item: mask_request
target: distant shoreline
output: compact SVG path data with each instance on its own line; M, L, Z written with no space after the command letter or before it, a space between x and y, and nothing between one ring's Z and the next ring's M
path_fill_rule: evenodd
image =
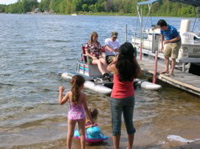
M96 12L98 13L92 12L79 12L75 14L79 15L92 15L107 16L133 16L137 17L137 14L127 13L112 12L107 13L109 12ZM162 16L164 15L159 16L151 14L150 17L175 17L179 18L183 17L188 18L195 18L195 16L180 16L168 15L164 16L166 15ZM59 14L62 15L69 15L67 14ZM143 16L146 17L148 16ZM72 13L74 14L76 13Z
M83 15L98 16L130 16L137 17L137 15L129 13L124 13L112 12L106 13L108 12L100 12L96 13L92 12L81 12L69 14L59 13L49 13L45 12L35 13L26 12L28 13L7 13L4 12L0 13L1 14L45 14L60 15L70 15L74 16L72 15L76 14L76 16ZM162 16L152 15L148 17L170 17L183 18L181 17L188 18L195 18L195 16L166 16L168 15L164 16L166 15ZM143 16L146 17L148 16Z

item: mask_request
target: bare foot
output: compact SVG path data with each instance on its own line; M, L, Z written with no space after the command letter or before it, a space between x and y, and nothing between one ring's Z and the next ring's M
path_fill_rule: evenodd
M172 74L168 74L170 73L166 74L166 76L171 77L175 76Z
M159 50L159 53L163 53L163 50Z
M170 73L167 71L169 70L163 70L165 71L161 71L160 74Z
M174 74L170 72L168 75L170 76L174 76Z

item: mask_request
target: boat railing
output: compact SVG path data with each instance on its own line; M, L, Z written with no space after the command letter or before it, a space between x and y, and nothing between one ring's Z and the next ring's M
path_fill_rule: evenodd
M141 32L137 31L135 31L133 35L134 35L132 39L132 42L134 46L138 47L142 46L143 48L152 52L153 53L154 53L159 50L160 46L160 33L157 31L151 30L153 29L150 29L143 31L141 35Z
M196 45L194 44L193 44L195 38L200 39L200 37L196 34L191 32L186 32L182 34L182 39L185 35L185 39L183 39L183 42L181 47L179 51L178 57L176 60L177 64L176 62L177 67L181 67L181 68L183 72L186 71L186 64L191 62L195 63L199 62L200 53L200 48L197 47L200 45L200 40L199 41L199 45L196 47L186 46L189 45ZM142 54L154 57L156 52L156 51L160 51L161 46L160 39L160 35L158 32L158 31L147 30L142 32L142 37L139 31L135 31L134 36L132 39L132 41L133 45L137 47L138 50L137 50L140 54L140 48L142 45ZM162 59L164 59L164 54L159 52L158 57ZM192 57L192 52L196 52L195 55L195 56L199 55L198 57ZM199 54L196 53L199 52Z
M195 44L196 43L200 44L200 37L199 33L189 32L184 32L182 35L182 44Z

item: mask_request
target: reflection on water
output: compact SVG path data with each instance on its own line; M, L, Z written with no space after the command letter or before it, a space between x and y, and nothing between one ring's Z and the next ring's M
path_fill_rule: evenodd
M57 104L58 86L63 84L68 91L70 88L69 82L61 79L60 75L62 72L74 70L76 62L80 57L81 44L86 42L89 38L89 34L95 30L100 34L99 39L102 44L104 39L110 36L110 33L113 29L119 31L119 41L124 42L125 29L121 29L124 24L129 24L129 33L131 33L132 23L136 18L132 17L116 17L109 16L105 17L97 16L81 16L73 17L69 16L22 15L0 14L0 32L1 30L0 40L1 47L0 54L0 106L0 149L28 149L26 148L36 149L40 148L59 149L65 148L66 139L67 121L66 117L68 108L68 104L61 106ZM189 140L200 138L200 105L199 98L169 85L163 84L163 88L159 91L152 91L136 88L136 104L134 114L134 123L137 130L134 144L136 148L168 148L171 146L179 146L184 144L180 142L174 142L167 139L167 135L175 135L180 136ZM90 149L112 149L111 130L111 123L109 101L109 96L102 95L89 90L83 90L87 95L88 103L89 107L95 107L99 109L100 113L98 119L98 123L103 133L107 136L109 136L109 140L97 145L86 145ZM122 129L121 144L122 148L126 148L127 140L126 132L123 124ZM73 147L78 149L80 145L78 140L74 140ZM174 18L173 22L178 26L180 18ZM160 18L152 18L157 21ZM91 20L94 23L90 24Z

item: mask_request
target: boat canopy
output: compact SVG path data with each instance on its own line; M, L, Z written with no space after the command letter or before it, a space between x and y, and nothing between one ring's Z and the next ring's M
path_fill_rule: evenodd
M178 2L187 4L192 5L195 7L200 7L200 0L169 0L173 2Z
M139 2L138 1L137 5L143 5L152 4L156 2L160 2L162 0L147 0L149 1Z
M172 2L177 2L187 4L194 6L195 10L195 15L196 15L192 30L193 32L196 22L197 18L199 18L199 14L200 4L200 0L169 0Z
M142 28L143 24L142 26L143 22L142 24L143 20L143 11L142 8L143 10L143 5L147 5L148 7L148 11L146 23L145 22L144 29L148 21L149 16L151 11L152 5L156 2L160 2L163 0L147 0L149 1L139 2L135 5L137 6L138 17L140 21L140 25L142 25L141 27L142 29L143 27Z

